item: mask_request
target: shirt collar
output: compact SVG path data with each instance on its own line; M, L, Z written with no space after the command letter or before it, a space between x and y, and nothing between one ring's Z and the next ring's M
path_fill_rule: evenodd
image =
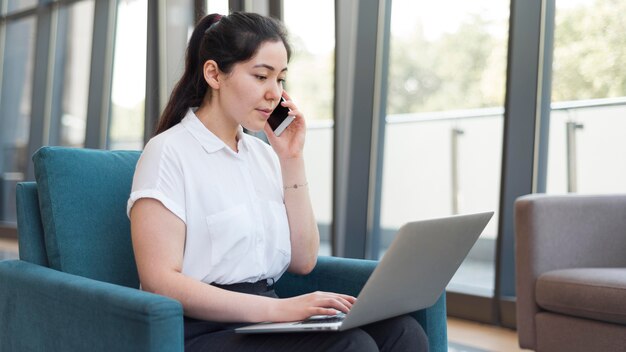
M199 119L194 112L197 109L189 108L188 112L182 120L181 123L200 144L207 153L213 153L223 148L228 148L225 143L209 130ZM238 148L241 153L241 147L246 145L244 138L243 128L240 125L237 132Z

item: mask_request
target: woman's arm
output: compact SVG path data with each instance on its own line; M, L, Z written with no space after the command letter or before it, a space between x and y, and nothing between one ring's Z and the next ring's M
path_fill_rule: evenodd
M300 320L316 314L334 314L334 309L347 312L354 301L353 297L331 293L319 292L287 299L277 299L228 291L212 286L182 274L183 253L185 242L185 224L158 201L150 198L144 198L135 202L130 214L132 239L135 258L141 283L144 290L173 298L181 302L186 316L206 320L228 322L251 322Z
M286 102L282 104L291 110L289 115L295 116L295 119L280 137L276 137L267 123L264 130L271 145L279 157L284 189L284 199L289 222L291 245L291 261L288 271L298 274L307 274L312 271L315 266L319 249L319 231L312 207L306 175L303 154L306 131L306 124L303 116L289 97L287 93L283 92Z
M316 264L320 243L318 226L312 208L308 185L306 179L304 161L302 157L291 159L281 160L281 168L285 190L284 198L289 222L291 246L291 261L288 271L298 274L307 274L311 272Z
M234 321L247 322L262 321L267 318L271 299L264 297L248 295L228 291L206 284L182 274L183 255L185 240L185 224L158 201L154 199L145 198L137 201L132 208L130 216L133 247L139 275L142 286L144 290L176 299L182 303L185 315L201 319L209 319L217 321Z

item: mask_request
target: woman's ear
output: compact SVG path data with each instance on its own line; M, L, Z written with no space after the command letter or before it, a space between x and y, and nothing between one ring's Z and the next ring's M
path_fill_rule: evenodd
M207 60L203 66L203 72L204 78L208 85L213 89L219 89L220 84L219 73L219 68L217 64L214 60Z

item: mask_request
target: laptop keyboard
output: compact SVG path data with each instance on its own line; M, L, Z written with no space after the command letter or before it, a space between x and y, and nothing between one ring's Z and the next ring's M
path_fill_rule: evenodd
M345 314L339 314L335 316L331 316L324 318L318 318L308 319L301 322L300 323L301 325L314 324L322 324L333 323L342 322L345 318Z

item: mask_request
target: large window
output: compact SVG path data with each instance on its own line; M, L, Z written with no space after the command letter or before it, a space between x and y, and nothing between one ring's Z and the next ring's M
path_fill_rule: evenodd
M626 2L611 0L585 0L571 1L557 0L556 7L553 70L552 109L550 127L547 191L551 193L603 193L626 192L626 121L626 46L624 40L626 25L622 14L626 9Z
M124 0L118 2L117 22L111 98L111 111L109 139L109 149L124 149L139 150L143 148L146 77L147 23L147 0Z
M499 202L508 28L509 4L501 1L487 0L470 2L451 0L436 2L400 0L392 2L391 29L386 126L381 207L380 254L384 253L397 229L407 221L481 211L498 210ZM495 215L467 259L450 284L449 289L486 296L493 295L495 239L497 235L497 215Z
M59 49L63 51L57 59L57 65L64 74L59 78L58 84L62 86L60 139L59 144L67 146L80 147L84 146L89 86L89 79L91 59L93 19L94 13L94 0L79 2L59 10L59 16L65 19L59 22L67 25L59 31L59 42L65 43L65 48L59 44ZM54 102L53 106L60 106Z
M286 90L298 105L299 109L303 112L307 121L307 139L304 152L311 197L322 240L320 253L327 255L331 253L329 233L332 216L332 187L333 137L334 55L335 44L334 13L334 2L330 0L307 2L296 0L284 0L284 21L288 29L293 50L286 85Z
M34 7L38 2L38 0L7 0L6 3L6 13L9 14Z
M31 117L31 110L33 83L34 48L36 24L34 16L6 23L2 62L0 100L0 222L12 222L16 221L15 208L15 187L17 183L25 179L27 164L30 160L28 153L28 147Z
M228 5L229 1L227 0L207 0L206 3L206 13L209 14L217 13L223 15L228 15L229 11Z

